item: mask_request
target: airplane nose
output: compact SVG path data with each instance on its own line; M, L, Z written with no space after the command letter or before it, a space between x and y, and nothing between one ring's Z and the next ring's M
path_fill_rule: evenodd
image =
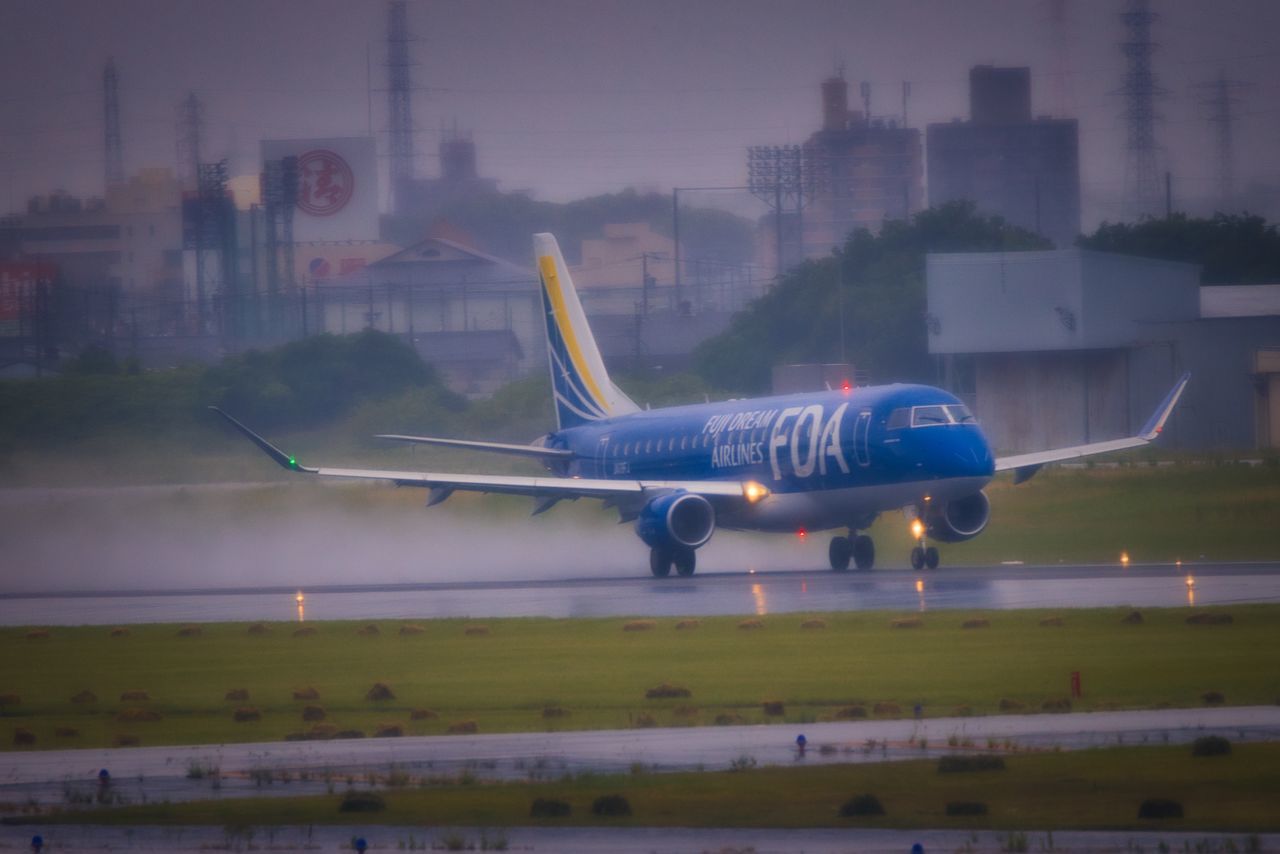
M957 425L952 427L937 430L937 442L933 454L937 475L941 477L965 478L970 477L991 477L994 472L994 458L986 438L975 425Z

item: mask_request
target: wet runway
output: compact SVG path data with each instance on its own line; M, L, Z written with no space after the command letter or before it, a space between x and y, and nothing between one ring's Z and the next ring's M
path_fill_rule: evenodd
M1170 564L950 567L917 573L895 569L837 574L829 571L710 572L690 578L655 579L649 576L353 585L320 585L306 588L300 615L296 588L280 586L175 590L0 593L0 625L54 625L315 619L484 618L523 616L555 617L758 615L804 611L1059 608L1125 605L1140 607L1198 606L1280 601L1280 562Z

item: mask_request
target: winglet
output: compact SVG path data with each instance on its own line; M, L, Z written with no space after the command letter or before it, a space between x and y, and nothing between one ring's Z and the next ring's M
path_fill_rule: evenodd
M318 469L300 465L294 457L284 452L253 431L221 409L215 406L207 407L222 417L241 433L261 449L278 464L287 470L295 472L316 473Z
M1191 376L1190 372L1185 372L1143 427L1138 436L1147 441L1152 441L1161 433L1166 422L1188 383Z

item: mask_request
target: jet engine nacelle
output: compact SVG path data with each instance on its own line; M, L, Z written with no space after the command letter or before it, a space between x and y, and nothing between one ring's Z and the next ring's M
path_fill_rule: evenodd
M987 525L990 515L989 501L984 492L978 492L966 497L952 500L941 506L930 508L925 519L928 536L937 541L951 543L966 541L980 534Z
M715 529L715 512L709 501L703 496L682 491L662 495L650 501L639 514L635 524L636 533L650 548L668 550L675 548L697 549L710 539Z

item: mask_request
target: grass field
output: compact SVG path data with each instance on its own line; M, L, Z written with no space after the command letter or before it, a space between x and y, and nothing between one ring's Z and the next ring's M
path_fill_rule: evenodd
M452 620L372 623L308 623L303 637L296 623L269 624L261 635L242 624L134 626L125 635L104 627L0 630L0 740L12 750L17 729L28 731L35 742L17 749L103 746L130 735L143 745L242 742L280 739L321 725L373 735L379 726L399 725L405 734L441 734L472 721L479 732L707 725L722 722L806 722L831 719L850 706L862 706L868 717L909 715L917 702L928 716L992 713L1007 708L1035 711L1068 695L1070 672L1081 671L1085 693L1075 710L1202 705L1205 692L1217 692L1230 705L1280 701L1280 605L1250 605L1207 611L1231 616L1231 624L1188 625L1188 609L1146 610L1143 624L1122 623L1127 608L1062 611L1060 625L1041 625L1051 615L1042 611L790 614L752 618L704 618L688 629L675 619L491 620L478 625ZM691 691L688 698L646 699L646 690L668 682ZM389 685L395 699L369 700L366 695L376 681ZM323 709L323 720L303 720L307 705ZM919 617L921 625L894 627L898 617ZM765 714L765 701L781 702L783 714ZM235 710L252 707L258 715L234 721ZM129 691L146 692L147 699L120 699ZM961 628L974 619L989 621L985 628ZM236 688L248 692L244 699L224 699ZM312 699L294 698L311 688Z
M1006 770L940 774L935 761L754 769L681 774L581 775L552 783L457 784L383 790L385 810L372 814L339 811L343 782L332 796L250 799L121 807L108 810L64 813L40 820L127 825L158 824L246 826L326 824L501 827L541 824L566 825L795 828L824 827L967 828L1013 830L1030 828L1264 832L1280 829L1280 744L1235 744L1230 756L1192 757L1190 746L1125 748L1064 753L1022 754L1006 758ZM1185 809L1182 819L1138 820L1138 805L1150 798L1173 799ZM846 800L866 793L876 795L886 813L881 817L844 818L837 814ZM598 817L591 814L593 800L605 794L622 794L633 812L629 817ZM530 819L530 805L536 797L568 802L571 812L566 818ZM989 814L977 817L947 816L948 802L985 803Z

